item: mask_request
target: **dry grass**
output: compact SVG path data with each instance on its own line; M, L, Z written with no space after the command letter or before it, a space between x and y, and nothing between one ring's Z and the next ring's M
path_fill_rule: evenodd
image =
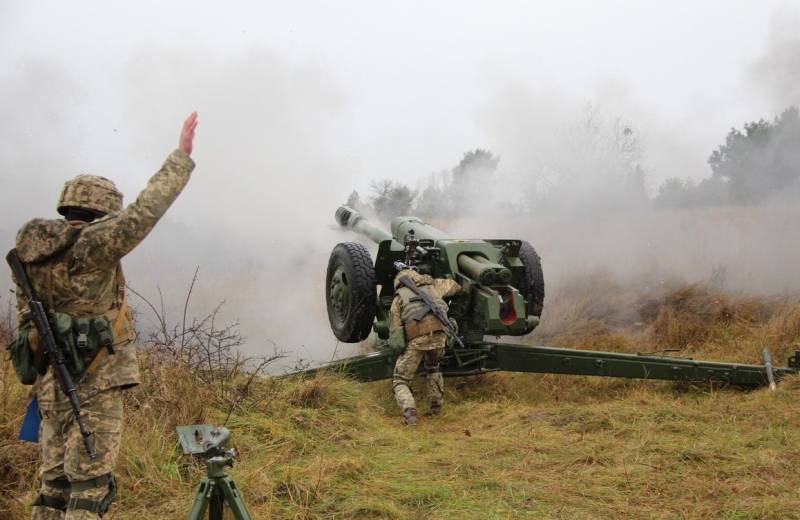
M363 385L333 375L321 374L309 380L255 379L229 419L234 445L242 452L232 472L256 518L346 519L353 518L498 518L592 519L599 518L683 519L688 518L758 519L800 518L800 424L797 420L800 378L783 380L776 393L633 380L526 374L493 374L479 378L448 381L446 413L435 419L424 417L417 429L402 428L387 382ZM800 338L800 303L791 299L757 299L696 285L676 285L637 290L596 279L589 289L551 295L547 319L561 325L542 329L535 342L611 350L644 351L676 346L693 357L758 362L760 347L770 345L776 362L782 365ZM120 460L121 497L110 518L183 518L203 469L180 455L173 429L179 423L224 421L228 404L187 371L167 364L144 366L145 382L127 397L127 428ZM12 440L26 396L24 391L6 378L0 384L6 402L0 424L2 467L13 467L13 473L1 473L0 518L23 519L33 495L35 451Z
M6 518L15 497L22 495L27 491L36 474L36 446L29 444L24 444L16 441L17 435L29 394L28 388L17 383L16 376L10 363L6 361L5 349L2 349L3 358L0 362L0 518ZM5 347L11 339L12 331L8 315L0 321L0 345Z

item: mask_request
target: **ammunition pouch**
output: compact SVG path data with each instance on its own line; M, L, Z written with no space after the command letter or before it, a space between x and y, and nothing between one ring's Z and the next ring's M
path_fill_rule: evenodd
M445 326L437 317L430 312L419 320L412 320L405 324L404 327L406 341L410 342L418 337L434 333L435 332L443 332L447 330Z
M34 346L38 338L35 328L31 322L27 322L20 326L16 336L7 346L12 364L13 365L18 378L23 385L32 385L35 381L38 375L43 374L46 369L46 365L40 353L35 351Z
M110 354L114 354L113 345L114 339L111 324L107 316L103 315L75 318L63 313L54 313L51 317L51 325L57 345L64 357L66 365L72 376L77 377L82 375L101 348L107 348Z
M100 350L106 348L109 354L114 354L114 332L111 321L104 315L74 318L64 313L55 313L50 316L50 324L57 347L61 351L70 374L75 377L81 376ZM41 343L35 325L29 319L20 326L16 337L6 346L18 378L23 385L33 385L38 375L43 375L47 368L46 351Z

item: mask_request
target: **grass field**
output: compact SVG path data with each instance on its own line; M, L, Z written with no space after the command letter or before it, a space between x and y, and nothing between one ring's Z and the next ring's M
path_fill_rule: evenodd
M240 458L231 472L256 518L455 518L462 519L541 518L550 519L631 518L683 519L688 518L755 519L800 518L800 463L799 378L784 379L776 392L645 381L530 374L494 374L477 378L447 381L447 401L443 417L423 417L418 428L402 427L387 381L363 385L329 373L308 380L255 379L227 423ZM783 365L800 338L800 305L792 298L760 298L731 294L709 287L684 284L640 291L601 280L583 280L550 296L543 327L530 342L619 351L644 351L678 347L682 356L758 363L761 346L770 345L777 365ZM145 365L145 384L128 394L126 433L118 472L121 493L110 519L181 518L187 514L202 467L180 455L173 429L176 424L223 421L228 411L212 389L202 387L196 378L168 363ZM0 371L0 518L26 519L35 491L36 448L13 440L27 396L4 365Z

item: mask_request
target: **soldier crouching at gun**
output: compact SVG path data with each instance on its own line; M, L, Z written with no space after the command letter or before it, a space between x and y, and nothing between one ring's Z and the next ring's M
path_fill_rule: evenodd
M397 403L401 410L406 425L417 425L417 412L415 400L410 388L412 380L421 362L424 362L424 369L427 382L431 416L441 413L444 395L444 384L440 364L447 341L448 330L453 326L445 323L448 307L444 300L461 291L461 286L452 279L436 278L422 274L403 264L397 263L396 267L400 269L394 280L396 292L390 308L390 343L396 343L403 340L406 348L396 362L393 377L393 389Z
M17 373L24 384L36 384L40 418L39 439L41 446L41 489L33 504L32 519L87 520L103 517L116 495L116 481L113 474L119 450L123 423L123 391L139 384L140 378L133 340L135 336L120 261L146 237L187 184L195 164L190 157L197 121L196 111L184 121L177 150L173 151L134 202L122 209L122 195L111 180L92 175L80 175L65 183L57 208L64 220L34 219L23 226L17 234L16 247L7 257L17 285L18 337L9 349Z

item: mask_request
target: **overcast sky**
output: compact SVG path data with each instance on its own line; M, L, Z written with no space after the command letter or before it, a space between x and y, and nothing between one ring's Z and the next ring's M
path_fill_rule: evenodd
M500 170L522 176L533 170L552 137L591 103L609 119L620 118L639 135L651 193L664 178L708 176L707 158L731 127L762 117L770 118L800 98L800 14L790 3L773 1L397 2L197 2L115 1L45 2L0 0L0 208L0 239L7 244L23 221L36 216L54 216L55 200L65 179L87 171L112 178L131 201L176 142L182 118L195 108L201 113L194 154L198 167L189 186L151 238L128 259L130 278L145 293L157 284L184 284L199 263L209 301L228 300L252 336L266 331L282 345L316 341L322 353L334 344L324 318L324 269L331 246L343 237L330 229L333 211L355 187L363 192L371 179L390 177L414 184L434 172L454 166L467 149L488 148L501 157ZM311 309L317 320L298 330L281 308Z
M150 118L172 122L162 112L178 115L195 106L203 117L197 155L202 158L216 112L228 107L224 100L169 94L171 69L158 62L158 54L188 55L196 66L210 69L241 54L261 50L299 74L297 80L314 82L334 130L324 143L305 143L335 151L339 164L329 168L348 170L357 185L366 186L366 177L419 177L454 164L465 150L480 146L493 148L508 169L524 170L527 157L507 137L516 127L497 113L506 114L509 91L524 95L534 115L539 108L548 124L552 124L554 104L563 116L589 102L627 120L647 138L648 162L654 181L676 174L699 177L708 173L705 161L730 126L771 114L792 100L775 99L753 82L753 66L768 52L771 28L789 19L798 23L797 13L785 2L768 1L644 2L617 1L601 2L260 2L11 2L4 0L0 14L0 67L7 74L19 73L22 59L38 58L66 70L86 98L81 103L81 118L90 141L108 145L100 136L111 127L122 129L132 126L115 107L132 100L120 99L119 83L132 69L154 67L136 74L139 81L153 82ZM307 85L287 84L286 89L308 90ZM238 104L259 103L258 99L238 99ZM254 70L270 64L260 61L252 62Z

